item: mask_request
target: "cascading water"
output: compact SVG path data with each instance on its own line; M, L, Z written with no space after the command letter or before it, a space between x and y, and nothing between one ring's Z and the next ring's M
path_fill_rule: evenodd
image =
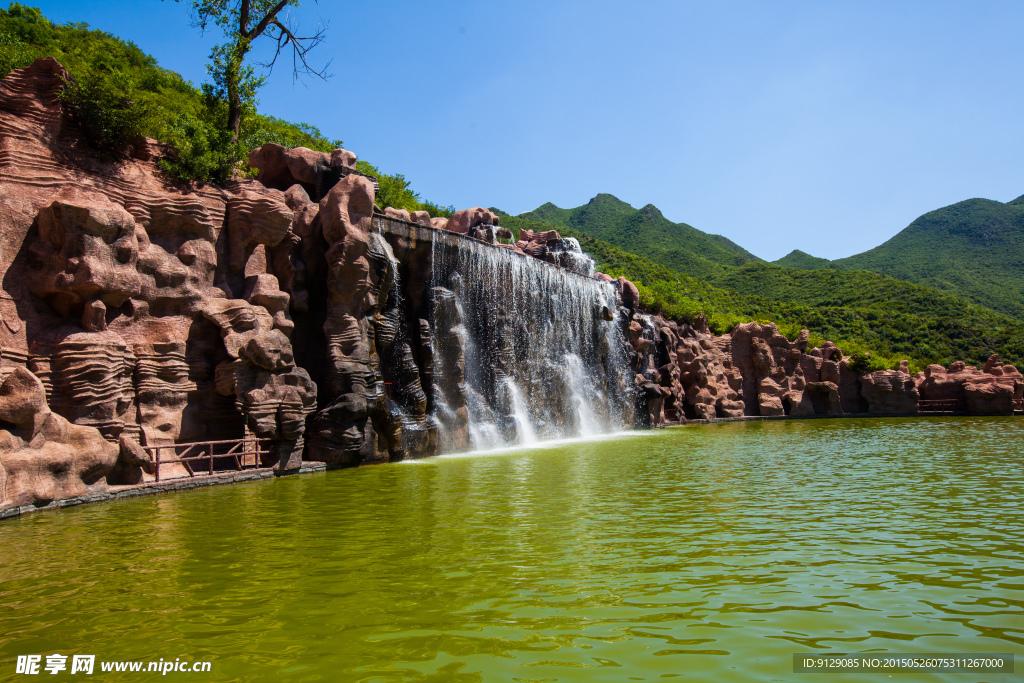
M432 340L435 363L435 404L443 449L482 448L547 439L592 435L626 428L632 382L622 330L615 318L616 293L612 285L482 242L442 231L433 231L431 260Z

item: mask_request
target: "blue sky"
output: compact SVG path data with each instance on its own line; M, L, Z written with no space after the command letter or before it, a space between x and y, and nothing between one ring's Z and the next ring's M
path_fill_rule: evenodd
M291 12L302 28L328 22L327 39L312 59L330 63L331 80L295 84L281 64L260 94L260 110L284 119L308 122L386 172L404 174L425 199L459 208L482 204L518 214L550 201L562 207L576 207L603 191L639 207L652 202L670 219L725 236L772 261L797 248L828 259L849 256L880 244L924 212L975 196L1007 202L1024 192L1024 2L866 2L716 2L490 1L308 0ZM134 42L165 66L200 84L205 78L205 61L218 36L189 26L187 1L75 2L35 0L54 21L81 21Z

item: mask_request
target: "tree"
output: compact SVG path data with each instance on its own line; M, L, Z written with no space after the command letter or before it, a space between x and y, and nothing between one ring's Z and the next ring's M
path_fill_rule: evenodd
M266 36L276 44L272 57L266 62L258 64L270 72L281 55L291 49L293 78L299 79L304 74L326 79L329 63L319 70L308 62L308 53L323 42L327 26L322 23L312 35L304 36L297 35L297 28L282 20L281 13L290 5L299 5L298 0L192 0L193 24L205 32L212 23L220 27L227 37L227 42L214 48L211 53L211 63L207 68L214 82L208 92L227 102L227 130L231 131L233 144L238 141L242 119L248 109L254 110L256 92L264 81L264 77L256 75L254 67L245 63L254 41L261 36Z

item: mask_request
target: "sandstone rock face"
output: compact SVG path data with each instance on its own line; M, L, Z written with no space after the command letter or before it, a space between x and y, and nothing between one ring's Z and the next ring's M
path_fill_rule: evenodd
M31 293L43 299L58 312L67 315L81 311L90 302L101 315L97 325L104 329L106 307L119 307L133 296L138 297L141 291L141 281L137 268L139 246L134 218L126 210L99 194L82 192L76 188L66 188L47 206L38 213L37 222L39 239L32 242L30 248L36 262L30 287Z
M447 221L443 228L449 231L461 234L469 234L472 229L482 225L491 225L496 226L499 221L499 217L490 211L481 207L473 207L473 208L456 211Z
M356 157L353 153L339 148L330 153L318 152L303 147L288 149L276 144L268 143L250 152L248 159L249 165L258 170L257 180L266 187L284 191L297 184L302 186L309 196L318 201L337 182L346 174L355 169Z
M1014 400L1020 401L1024 385L1024 378L1015 366L1002 364L994 354L981 370L958 361L945 368L940 365L931 365L914 377L922 400L930 402L940 402L941 407L947 410L963 410L977 414L1012 414Z
M414 211L410 213L410 221L424 226L431 227L431 223L432 219L427 211L422 210L420 211Z
M304 369L296 367L290 342L282 331L274 327L274 320L265 308L241 300L211 299L203 310L203 315L220 328L228 358L216 367L216 390L223 396L234 397L238 412L245 417L247 428L258 437L271 440L273 453L262 464L276 465L281 469L296 469L302 461L306 418L315 410L316 387Z
M53 59L43 59L0 80L0 431L0 507L38 504L115 485L139 484L156 473L147 450L189 443L257 437L267 452L260 465L293 470L304 458L341 466L390 461L470 448L484 424L507 442L528 436L612 423L660 425L666 422L758 415L835 415L866 412L913 412L917 391L904 370L859 377L833 343L808 350L808 332L790 341L773 325L742 324L728 335L714 336L702 315L687 323L644 314L635 284L597 273L575 239L524 230L516 244L493 212L476 206L445 219L389 207L375 214L375 183L354 171L355 156L344 150L325 153L266 145L250 153L260 181L237 179L223 187L175 185L157 167L168 147L151 139L134 143L130 158L116 164L99 161L66 144L77 133L62 118L58 96L66 73ZM921 397L951 398L977 413L1008 413L1024 389L1020 373L992 357L981 371L961 363L930 368L916 378ZM189 476L182 465L161 465L160 477Z
M96 429L72 424L46 406L44 386L32 373L22 367L11 372L0 386L0 443L0 507L28 505L40 506L55 500L79 496L105 487L105 478L117 462L120 447L106 441Z
M803 330L792 343L772 324L747 323L736 326L731 333L719 337L711 334L704 316L697 316L692 324L668 321L658 316L628 314L626 329L633 353L631 361L635 370L639 408L660 400L649 383L668 391L663 398L665 416L677 414L684 419L710 419L748 415L773 416L836 416L867 413L917 413L918 393L907 372L888 371L862 377L851 369L847 357L830 341L818 348L808 349L809 333ZM653 420L659 419L652 408L650 412ZM1004 370L1010 377L1015 370Z
M387 217L405 221L407 222L411 222L410 212L404 209L397 209L390 207L386 207L383 212Z
M279 244L287 235L293 219L293 213L286 203L283 193L258 193L250 191L244 191L228 199L227 207L228 214L229 270L235 273L242 272L252 256L257 246L273 247Z
M53 155L64 127L57 98L63 72L53 60L43 60L0 81L0 136L6 155L0 162L0 212L6 225L0 240L3 295L0 304L0 380L23 368L37 376L46 395L50 425L69 420L70 436L57 434L43 438L50 450L98 433L107 445L88 446L93 454L106 458L100 478L118 484L140 482L150 460L141 445L164 446L186 441L242 438L247 428L265 438L283 466L299 462L306 416L315 408L315 387L303 370L280 360L290 355L287 337L293 329L291 292L308 299L303 245L318 239L318 212L304 188L293 183L286 193L251 182L233 183L226 189L199 186L185 191L170 185L155 165L166 148L152 140L136 146L135 157L116 165L100 162L74 150L62 149L60 160ZM208 314L210 302L237 301L240 318L229 323L233 333L226 336ZM61 495L99 484L92 474L69 478L54 471L50 485ZM251 336L249 325L265 333L256 343L236 344L234 338ZM235 378L232 391L222 392L228 376ZM348 163L343 154L324 164ZM245 366L226 374L225 366Z
M965 383L964 388L968 413L986 415L1011 415L1014 410L1014 389L1007 385L994 383L982 384Z
M632 310L638 310L640 306L640 297L638 288L632 282L621 276L618 280L623 305Z
M564 238L555 230L540 232L535 232L523 229L515 245L516 249L530 256L562 267L582 275L593 276L594 272L594 263L592 258L583 253L579 243L575 238ZM511 238L511 232L502 233L498 236L505 239Z
M861 377L862 393L869 406L870 412L884 414L913 414L918 412L919 393L913 379L907 374L899 371L885 370L867 374Z
M370 180L357 176L348 176L336 185L321 202L320 213L324 238L330 246L327 252L328 270L327 284L328 312L323 328L327 343L327 394L331 402L314 420L314 437L310 445L317 458L333 464L355 464L388 460L388 448L380 435L382 426L379 418L376 432L371 416L387 412L387 400L380 375L374 316L381 312L394 282L396 269L390 247L372 228L374 188Z
M822 347L806 351L809 334L803 330L792 343L772 324L762 325L748 323L739 325L731 332L729 346L734 364L742 376L742 394L746 415L837 415L845 413L842 395L849 390L849 384L844 385L841 376L841 353L829 341Z

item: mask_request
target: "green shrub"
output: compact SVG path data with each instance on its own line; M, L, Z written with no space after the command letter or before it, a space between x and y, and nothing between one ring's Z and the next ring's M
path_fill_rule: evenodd
M848 364L849 368L858 374L863 374L888 369L888 364L881 359L873 358L871 353L865 352L856 352L850 358Z
M109 159L123 158L130 143L142 135L144 120L147 114L146 108L136 104L133 98L133 86L130 78L122 72L115 71L110 73L87 73L79 78L68 81L60 96L66 114L81 132L83 142L102 158Z
M31 64L35 57L34 53L29 46L8 33L0 33L0 77L5 76L15 69L22 68Z
M330 152L343 146L343 141L326 138L317 127L306 123L293 124L270 116L253 114L243 120L240 137L243 141L243 149L246 151L260 147L268 143L278 144L287 148L304 147L317 151Z
M178 117L172 124L169 130L167 142L174 147L175 153L172 157L161 160L159 165L165 171L181 180L223 183L230 179L232 173L241 157L240 147L231 142L231 132L219 128L197 117L186 114Z
M443 207L426 200L420 200L419 205L419 210L426 210L432 218L438 217L449 218L454 214L455 210L454 205Z

